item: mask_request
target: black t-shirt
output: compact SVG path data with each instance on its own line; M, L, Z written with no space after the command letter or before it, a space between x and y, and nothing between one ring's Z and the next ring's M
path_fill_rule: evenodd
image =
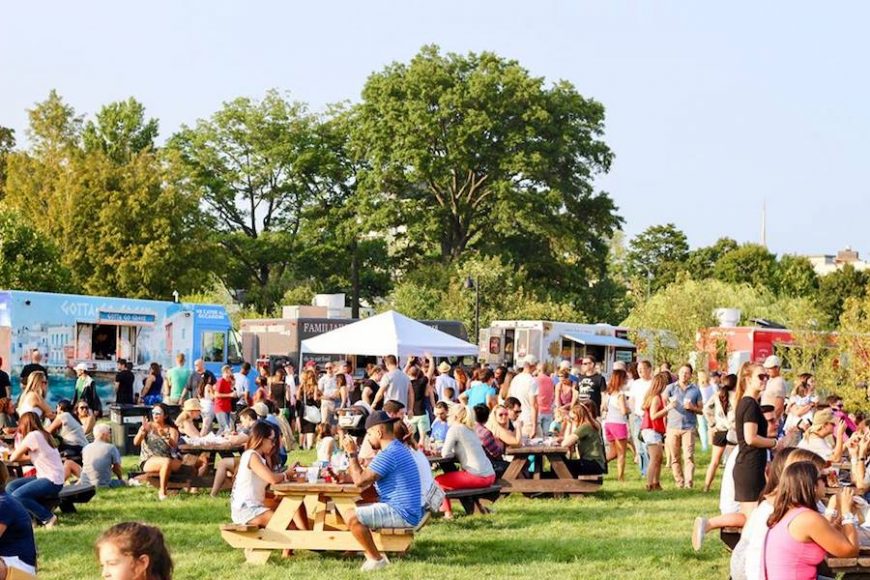
M115 382L118 383L118 389L115 402L119 404L133 404L134 401L133 392L135 377L131 371L125 369L117 373L115 377Z
M426 413L425 404L426 392L428 385L428 378L424 376L418 376L417 378L410 381L414 394L413 414L416 416L420 416Z
M377 393L379 388L379 384L371 378L366 378L361 382L360 389L361 396L367 388L371 390L370 400L374 400L374 398ZM380 410L383 405L383 400L377 404L373 410Z
M286 383L274 381L269 384L269 392L271 398L279 409L283 409L287 407L286 394Z
M11 396L11 383L10 379L9 374L2 370L0 370L0 397L5 396Z
M0 492L0 524L6 525L6 530L0 538L0 556L20 558L23 562L31 566L36 566L36 546L30 516L21 503L15 498L4 492Z
M580 378L577 385L578 397L579 401L588 400L593 400L596 417L599 412L602 400L602 394L606 388L606 381L602 375L597 373L590 376L584 376Z
M48 376L46 368L39 364L35 363L29 363L23 367L20 375L20 379L22 388L27 385L27 377L33 372L38 371L42 372Z
M748 462L767 463L767 448L754 447L747 445L744 438L744 423L754 423L758 425L758 436L767 437L767 421L764 416L758 401L749 396L744 396L738 403L735 412L735 424L738 443L738 453L736 461L741 463Z

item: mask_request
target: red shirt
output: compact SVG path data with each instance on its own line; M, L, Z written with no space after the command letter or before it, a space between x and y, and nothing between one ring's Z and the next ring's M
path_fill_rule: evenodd
M538 413L544 415L549 415L553 413L553 404L555 396L555 386L551 377L542 372L536 377L538 388L537 400L538 404Z
M214 408L215 412L230 413L232 410L232 398L216 397L214 403ZM229 394L233 392L232 384L225 378L221 377L215 384L215 392L218 393Z

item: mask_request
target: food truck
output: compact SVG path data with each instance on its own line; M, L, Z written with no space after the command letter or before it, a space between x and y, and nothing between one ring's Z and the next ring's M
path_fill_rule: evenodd
M85 363L92 374L99 378L113 377L120 359L131 361L138 374L142 375L153 361L166 368L174 366L176 353L184 353L191 369L195 359L202 358L207 368L218 375L223 364L237 365L241 363L238 345L228 314L223 306L148 300L19 291L0 291L0 354L3 360L3 368L16 380L22 367L29 362L32 349L38 349L43 355L43 363L52 375L67 375L76 364Z
M481 360L492 365L502 365L513 366L531 353L540 361L549 362L556 366L563 360L573 361L584 356L591 355L603 365L604 372L610 372L615 361L630 363L636 358L637 348L628 338L628 329L607 324L589 324L535 320L492 321L488 328L481 329L479 341Z

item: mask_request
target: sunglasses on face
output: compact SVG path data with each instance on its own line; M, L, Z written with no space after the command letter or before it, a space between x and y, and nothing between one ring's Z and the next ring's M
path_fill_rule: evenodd
M152 416L154 417L163 416L163 413L161 412L152 412Z
M507 417L508 415L508 413L506 412L501 412L496 415L499 417Z
M770 376L767 374L761 374L757 375L758 380L762 381L766 381L769 380Z

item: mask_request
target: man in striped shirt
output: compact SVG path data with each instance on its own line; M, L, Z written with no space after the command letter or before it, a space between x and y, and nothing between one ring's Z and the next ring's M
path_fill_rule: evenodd
M353 535L364 548L366 560L362 567L363 571L377 570L389 564L386 556L378 551L371 534L371 529L394 528L412 528L419 524L423 515L423 509L420 502L421 492L420 476L410 450L394 437L394 424L400 419L389 416L385 411L374 411L366 421L366 438L373 449L379 451L367 468L363 469L358 460L358 448L351 436L344 439L343 446L350 459L349 471L356 486L364 488L374 484L380 499L378 503L360 506L348 514L348 526Z

